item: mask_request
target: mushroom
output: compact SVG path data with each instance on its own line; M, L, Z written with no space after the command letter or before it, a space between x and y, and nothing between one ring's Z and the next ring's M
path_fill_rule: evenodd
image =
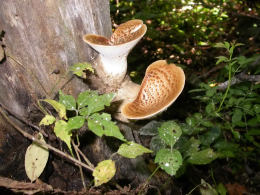
M131 20L118 26L119 27L115 30L110 39L99 35L88 34L83 37L83 40L99 53L99 54L96 60L96 71L98 75L104 82L110 86L115 86L116 89L122 82L125 77L127 69L127 56L131 50L143 36L146 32L147 28L143 21L135 19L137 20Z
M184 87L185 81L185 75L182 69L173 64L169 64L164 60L158 60L150 65L147 69L139 91L135 100L129 103L124 104L121 109L121 112L123 116L129 119L144 119L149 118L163 111L168 107L175 101L182 91Z

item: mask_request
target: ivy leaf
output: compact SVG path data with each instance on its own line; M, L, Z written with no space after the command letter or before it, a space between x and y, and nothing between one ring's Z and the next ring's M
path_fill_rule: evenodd
M100 113L96 113L88 117L88 126L90 130L98 136L100 137L103 135L110 136L114 137L123 141L126 141L124 137L117 126L115 124L112 120L111 122L111 115L106 113L98 114Z
M77 116L69 118L67 125L68 125L68 129L69 131L75 129L79 129L84 125L85 119L84 117L80 116Z
M106 161L99 162L97 166L95 168L92 175L93 175L94 179L95 186L99 186L103 184L104 183L106 183L111 180L114 176L116 171L115 162L111 160L104 160Z
M87 70L93 73L94 73L94 70L91 64L86 62L82 62L84 63L78 63L71 66L70 66L69 70L73 72L73 74L74 74L82 78L86 78L86 76L83 71Z
M60 121L56 121L55 125L54 130L55 135L63 141L65 142L71 152L72 152L71 143L71 134L72 136L71 132L68 131L68 126L67 122L63 120L58 120Z
M141 155L145 153L152 153L153 151L148 149L143 146L133 142L127 142L129 143L125 143L120 146L117 152L119 154L124 157L129 158L136 158L136 157Z
M76 102L73 96L71 95L67 95L63 94L61 90L59 92L59 103L63 104L66 108L68 110L76 110Z
M166 121L168 122L164 122L158 130L160 138L168 145L171 147L177 142L180 137L182 133L180 126L175 122L173 121Z
M25 156L25 168L26 174L31 181L32 182L34 181L40 176L44 169L47 163L49 155L49 153L48 149L34 142L27 148ZM44 143L46 143L41 133L38 133L37 138L38 136L38 140Z
M39 125L42 126L40 125L45 125L45 126L53 124L55 121L56 120L54 116L50 115L46 114L48 115L44 115L46 116L40 121Z
M63 119L61 118L67 119L66 112L66 107L62 104L54 100L50 99L44 99L46 100L42 100L50 104L58 113L60 118Z
M176 172L180 167L182 164L182 158L181 154L178 150L172 149L174 150L166 149L162 149L158 151L155 158L155 163L158 163L161 169L162 169L167 173L172 176L176 174Z
M196 152L191 155L188 160L189 163L199 165L203 165L208 164L214 160L218 157L217 153L216 153L210 148L208 148L201 151L197 152Z

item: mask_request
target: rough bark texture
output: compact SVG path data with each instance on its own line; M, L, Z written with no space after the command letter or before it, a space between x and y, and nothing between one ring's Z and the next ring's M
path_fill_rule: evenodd
M36 100L40 98L53 97L59 88L64 85L70 75L58 81L68 71L68 67L78 62L90 61L94 58L96 54L82 39L83 35L89 33L99 34L110 37L112 31L110 18L109 5L109 0L12 0L6 0L0 2L0 34L5 36L0 37L0 44L5 48L5 57L0 64L0 106L2 105L16 115L26 120L31 121L35 118L35 122L39 122L40 118L37 118L39 112L36 108ZM0 175L11 177L18 179L24 179L24 171L20 173L14 170L15 166L18 170L23 170L25 149L30 142L12 128L0 115ZM88 86L79 79L74 79L66 85L65 92L74 95L86 89ZM23 126L24 130L28 131L33 135L33 130L28 128L28 126Z
M108 0L48 0L44 1L38 0L28 0L24 1L16 0L1 1L0 8L0 30L5 31L3 42L6 48L6 54L12 56L15 60L20 61L21 65L10 58L0 65L1 78L0 87L0 103L5 105L17 114L24 116L28 116L28 108L36 97L50 96L52 90L59 78L67 72L69 66L75 63L85 61L90 61L95 55L92 49L87 46L82 40L82 36L87 33L94 33L109 36L111 35L111 26ZM74 81L66 88L70 93L74 94L87 87L78 81ZM60 72L56 75L52 72ZM64 84L64 79L60 84Z

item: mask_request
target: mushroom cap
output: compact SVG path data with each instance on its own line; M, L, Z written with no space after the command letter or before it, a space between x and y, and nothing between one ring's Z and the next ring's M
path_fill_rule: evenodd
M123 116L129 119L143 119L151 117L161 112L171 105L175 101L182 91L184 87L185 81L185 75L182 69L173 64L169 64L164 60L158 60L150 65L147 69L139 91L137 96L135 100L122 106L121 112Z
M83 36L83 40L102 55L109 56L116 56L127 55L130 51L137 43L143 36L146 32L147 28L145 24L143 24L142 20L131 20L129 21L118 26L119 27L115 30L110 39L108 39L105 37L98 35L92 34L88 34Z

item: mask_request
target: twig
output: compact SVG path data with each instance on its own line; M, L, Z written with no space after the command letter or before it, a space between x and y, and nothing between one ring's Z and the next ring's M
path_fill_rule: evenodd
M78 165L80 172L82 182L85 192L86 190L86 186L84 176L82 169L82 166ZM76 149L77 146L76 145L74 142L74 140L72 140L72 144L76 153L78 159L81 163L81 159L79 154L77 150Z
M0 107L1 107L10 114L20 121L29 126L34 128L35 129L39 131L46 137L48 137L48 136L42 129L26 120L22 117L16 114L12 111L2 104L0 102Z
M94 166L88 159L80 149L76 146L76 148L75 148L83 158L90 167L94 168Z
M249 75L244 72L242 72L232 78L230 82L230 86L240 83L244 81L247 81L259 83L260 81L260 75ZM225 82L218 84L218 90L222 90L221 91L226 89L228 85L229 81L225 81Z
M88 170L93 171L95 170L91 167L77 160L65 153L48 144L42 142L37 139L33 136L23 130L12 121L11 120L5 113L1 107L0 106L0 111L1 115L5 118L10 125L11 125L25 137L31 140L32 141L36 142L38 144L43 146L67 159L73 162L77 165L79 165L87 169Z

